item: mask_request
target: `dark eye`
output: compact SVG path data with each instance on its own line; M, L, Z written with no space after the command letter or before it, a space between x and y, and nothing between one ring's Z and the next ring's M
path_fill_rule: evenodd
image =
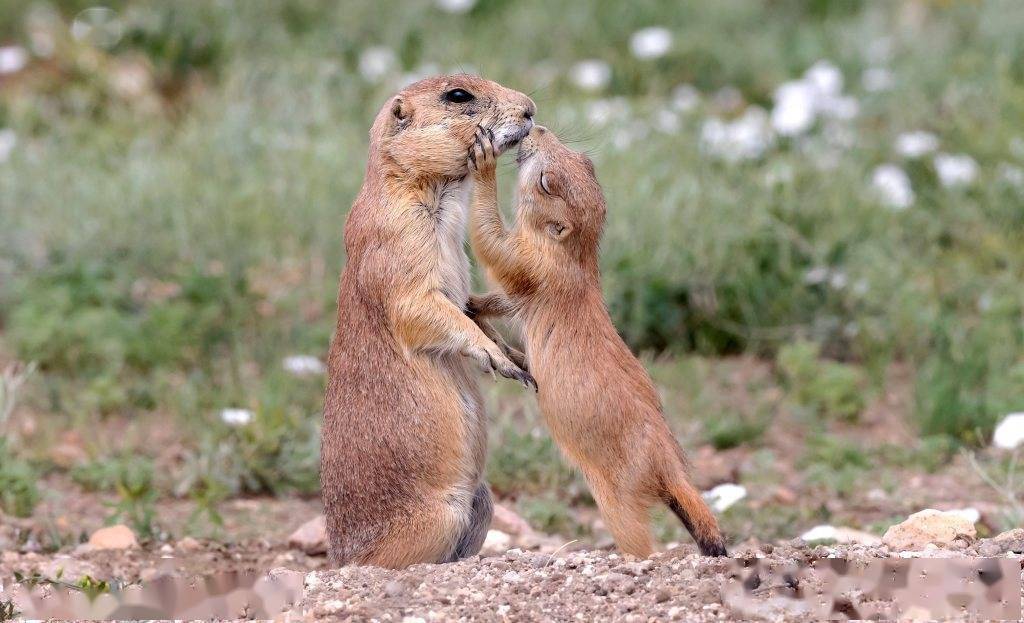
M475 99L474 95L463 89L457 89L448 90L444 95L444 99L453 103L464 103L469 102Z
M539 180L539 185L541 189L544 193L549 195L553 195L548 185L548 181L546 178L546 174L542 173Z

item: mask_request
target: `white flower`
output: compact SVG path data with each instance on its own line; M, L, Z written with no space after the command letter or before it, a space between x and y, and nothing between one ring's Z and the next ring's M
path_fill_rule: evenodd
M591 102L588 106L587 111L587 118L589 122L598 125L606 125L611 122L623 119L629 116L630 112L628 102L623 98L612 98L610 99L602 99Z
M829 277L830 271L828 267L822 266L818 266L807 271L804 276L804 283L811 285L816 285L825 282Z
M984 292L978 299L977 304L977 308L980 312L984 313L990 311L993 305L994 301L994 295L990 292Z
M681 126L679 118L677 114L671 110L661 109L656 112L653 122L653 126L659 131L666 134L673 134L678 132Z
M84 10L75 17L71 26L71 34L77 41L86 41L103 48L111 48L119 42L123 33L123 25L116 12L107 7L95 6Z
M1009 149L1011 154L1018 158L1024 158L1024 137L1016 136L1009 141Z
M933 160L940 183L945 187L950 188L963 186L971 184L978 175L978 163L970 156L965 154L937 154Z
M886 91L892 89L895 83L894 77L891 71L885 68L879 67L873 67L865 70L862 75L861 80L862 87L865 91L872 92L877 92Z
M998 448L1005 449L1013 449L1019 446L1024 440L1024 411L1007 415L998 425L995 429L993 436L993 445Z
M691 111L699 105L700 101L700 93L696 88L689 84L683 84L678 86L673 90L671 98L672 106L675 110L685 113Z
M784 83L777 88L774 94L775 103L771 115L771 124L775 131L784 136L793 136L802 134L811 128L816 118L816 101L817 91L813 85L804 81L793 81Z
M939 144L939 140L937 136L929 132L923 131L915 131L900 134L895 141L895 151L901 156L907 158L918 158L931 153L938 149Z
M832 272L829 282L830 285L833 289L838 290L844 289L848 283L848 277L845 272L837 270Z
M326 369L323 363L316 357L308 355L292 355L283 359L282 366L286 371L297 376L319 375L325 373Z
M1015 165L1004 162L998 166L998 173L999 179L1008 185L1018 188L1024 188L1024 169Z
M837 67L828 61L824 60L820 60L805 71L804 80L813 86L820 95L837 96L841 94L844 82L842 73Z
M768 122L768 115L761 107L751 106L742 116L731 122L725 122L716 118L709 119L702 127L701 138L701 147L709 153L730 162L760 157L767 149L774 138Z
M436 5L443 11L454 14L460 14L468 12L476 4L476 0L435 0Z
M625 150L636 141L645 138L649 132L649 128L640 121L636 121L624 127L617 128L612 134L611 140L613 147L620 151Z
M587 59L574 65L571 71L571 81L579 88L588 91L598 91L607 87L610 82L612 73L610 65L604 61L596 59Z
M370 82L378 82L385 76L393 70L397 64L397 58L393 51L385 47L377 46L366 48L359 57L358 65L359 71L363 78Z
M853 96L833 96L829 96L819 97L817 104L818 111L822 114L836 119L845 120L851 120L859 114L860 106L858 101Z
M720 513L726 510L742 499L746 497L748 491L743 486L731 483L721 484L702 494L705 500L710 504L715 511Z
M236 426L234 427L244 426L250 423L253 418L253 413L248 409L228 408L222 410L220 414L222 421L230 426Z
M784 136L797 136L805 133L811 128L819 115L845 120L853 119L859 112L859 103L851 96L842 95L843 77L839 69L829 62L823 60L816 63L806 71L803 79L787 82L779 85L774 94L775 104L772 113L772 125L777 132Z
M439 74L441 71L438 65L431 63L425 63L410 72L405 73L400 76L397 81L397 85L399 89L403 88L425 78Z
M630 49L635 57L642 60L658 58L668 53L672 46L672 33L665 27L649 27L636 31L632 36L630 42Z
M28 61L28 55L25 49L19 46L5 46L0 48L0 75L5 74L9 74L18 72L26 66Z
M17 134L11 129L3 128L5 129L0 129L0 162L6 162L10 157L10 156L17 144Z
M895 210L904 210L913 204L915 197L908 175L899 167L892 164L885 164L879 166L874 170L871 183L872 187L884 204Z

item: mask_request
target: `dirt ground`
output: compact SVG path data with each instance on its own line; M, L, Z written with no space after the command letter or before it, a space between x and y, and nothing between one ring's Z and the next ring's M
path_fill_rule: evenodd
M88 603L53 581L28 589L8 584L7 591L22 590L13 600L21 614L30 618L111 617L166 618L255 618L306 621L332 620L427 621L699 621L752 620L805 621L833 618L1019 619L1024 530L993 539L960 539L945 547L909 553L890 552L883 546L807 546L799 542L776 545L747 543L733 549L731 558L713 559L699 556L689 544L639 560L608 551L562 549L548 553L518 549L482 555L448 565L418 565L399 571L365 567L325 568L325 559L288 549L287 545L253 541L227 545L187 541L122 551L49 556L6 552L0 564L0 577L38 573L51 578L108 578L152 588L144 599L149 610L118 609L110 597ZM115 586L114 595L126 603L133 587ZM266 577L279 583L268 588Z

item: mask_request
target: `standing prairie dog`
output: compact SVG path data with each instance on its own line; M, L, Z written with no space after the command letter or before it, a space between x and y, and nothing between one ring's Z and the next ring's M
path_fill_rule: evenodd
M621 551L644 558L652 552L648 513L657 502L665 503L681 519L704 555L725 556L724 540L713 514L687 478L683 453L666 423L656 389L641 363L634 357L613 326L602 297L598 262L599 244L605 218L605 201L589 158L566 148L550 131L537 125L520 145L517 216L514 231L506 231L497 205L494 140L487 130L480 129L468 162L475 181L471 204L471 241L475 253L504 293L472 298L469 311L475 316L510 315L522 329L530 370L539 383L539 406L557 444L584 474L605 521Z
M329 351L321 460L321 480L330 556L335 564L367 564L399 568L415 563L452 561L478 552L489 525L492 507L490 491L483 478L486 443L485 416L475 378L479 367L536 387L534 379L514 363L464 312L469 294L469 266L464 247L470 183L466 158L478 124L488 128L499 151L515 144L530 132L535 105L527 96L473 75L431 77L410 85L386 103L372 125L365 181L344 226L347 261L339 284L337 328Z

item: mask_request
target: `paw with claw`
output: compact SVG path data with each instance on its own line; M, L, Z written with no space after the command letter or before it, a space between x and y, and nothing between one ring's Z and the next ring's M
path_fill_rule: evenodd
M494 145L494 136L490 130L478 126L473 145L469 150L468 167L471 174L475 178L491 179L495 176L498 153Z
M506 378L517 380L527 388L538 392L538 387L536 381L531 374L518 366L510 359L495 345L489 346L471 346L464 350L463 354L472 358L480 365L484 372L496 373Z

